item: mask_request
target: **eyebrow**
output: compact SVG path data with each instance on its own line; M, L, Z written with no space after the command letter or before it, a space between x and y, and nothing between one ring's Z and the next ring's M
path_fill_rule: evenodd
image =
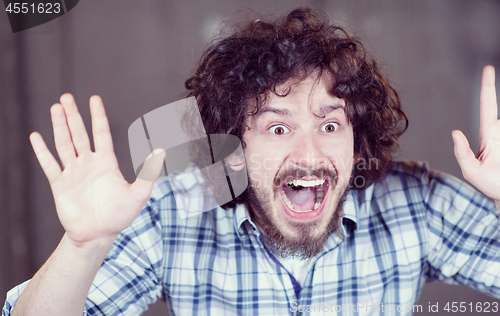
M274 113L280 116L290 117L292 114L290 110L286 109L276 108L268 106L263 106L259 112L256 117L257 118L269 112ZM344 104L332 104L334 105L329 105L323 106L320 108L318 113L313 113L314 116L319 117L325 117L326 115L339 109L344 109Z
M268 106L263 106L257 115L257 117L259 117L269 112L277 114L277 115L289 117L292 116L291 111L287 109L283 109L275 108Z
M344 104L336 104L332 105L323 106L319 109L318 113L313 113L314 116L323 118L324 117L328 114L337 110L340 109L344 110Z

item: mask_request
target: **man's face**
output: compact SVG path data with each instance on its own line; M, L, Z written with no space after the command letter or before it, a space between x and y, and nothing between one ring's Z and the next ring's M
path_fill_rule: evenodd
M249 176L249 213L265 237L264 241L277 254L283 257L294 256L302 258L312 257L320 252L326 239L338 225L343 202L352 173L354 160L353 141L353 130L347 119L344 109L346 103L329 93L331 82L326 75L319 78L315 72L303 81L290 80L276 89L279 94L291 89L287 97L279 97L272 92L259 114L250 117L248 122L249 128L243 135L243 139L246 144L245 155Z

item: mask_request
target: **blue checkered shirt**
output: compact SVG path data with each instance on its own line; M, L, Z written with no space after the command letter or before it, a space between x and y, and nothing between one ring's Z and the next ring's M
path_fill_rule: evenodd
M301 286L263 245L258 231L241 204L231 211L220 208L181 220L168 181L159 182L155 187L148 203L133 224L120 234L93 282L85 307L84 315L138 315L160 297L168 301L172 315L301 315L343 314L367 315L391 314L410 315L425 282L435 280L456 284L465 284L500 298L500 224L499 211L495 204L461 181L438 172L428 170L424 163L396 163L386 177L365 190L351 192L345 204L341 228L331 235ZM2 316L9 315L26 282L9 292Z

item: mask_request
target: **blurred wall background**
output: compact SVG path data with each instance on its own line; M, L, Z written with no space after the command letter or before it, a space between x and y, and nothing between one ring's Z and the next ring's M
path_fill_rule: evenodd
M320 14L345 27L361 38L366 47L381 64L398 89L411 125L403 137L398 159L410 158L429 161L431 167L462 177L453 153L451 130L460 129L467 135L474 151L478 147L479 101L480 75L483 66L488 63L495 65L500 74L500 2L493 0L383 0L379 1L315 0L249 0L161 1L83 0L69 13L48 23L16 34L11 33L6 13L0 13L0 297L4 298L7 290L31 277L55 248L64 231L57 218L49 185L30 147L28 136L31 131L39 131L54 152L49 110L63 92L73 92L89 130L88 98L97 93L103 98L110 121L117 157L125 177L131 182L134 177L128 146L127 129L134 120L149 111L185 96L183 83L193 71L202 51L221 22L252 11L265 14L282 13L298 6L311 6ZM431 303L490 301L495 300L463 287L431 284L425 287L420 302L425 308ZM156 303L145 315L165 315L165 305Z

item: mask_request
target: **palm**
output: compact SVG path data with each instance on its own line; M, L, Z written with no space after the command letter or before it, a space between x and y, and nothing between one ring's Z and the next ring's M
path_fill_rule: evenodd
M500 188L498 180L500 177L500 120L498 120L498 115L495 85L495 75L493 66L486 66L483 71L480 106L480 142L477 158L473 153L463 133L456 131L452 132L455 142L455 154L462 170L464 177L479 190L492 199L500 206Z
M133 184L129 184L123 177L119 169L113 149L109 127L102 103L98 97L92 97L91 102L92 122L95 147L95 152L91 151L88 137L84 126L73 99L71 95L62 95L60 104L54 105L51 111L56 148L64 168L63 171L52 155L47 149L39 133L33 133L31 139L35 152L50 183L54 197L59 218L68 236L75 242L85 242L116 235L133 221L146 201L150 193L153 182L138 179ZM159 169L156 164L152 169Z
M137 214L129 210L132 205L134 210L141 207L142 198L131 195L130 185L123 178L112 161L106 157L100 157L94 153L87 157L79 157L80 161L66 167L59 178L51 184L60 221L72 239L81 241L98 237L102 234L110 234L119 232L127 226Z

